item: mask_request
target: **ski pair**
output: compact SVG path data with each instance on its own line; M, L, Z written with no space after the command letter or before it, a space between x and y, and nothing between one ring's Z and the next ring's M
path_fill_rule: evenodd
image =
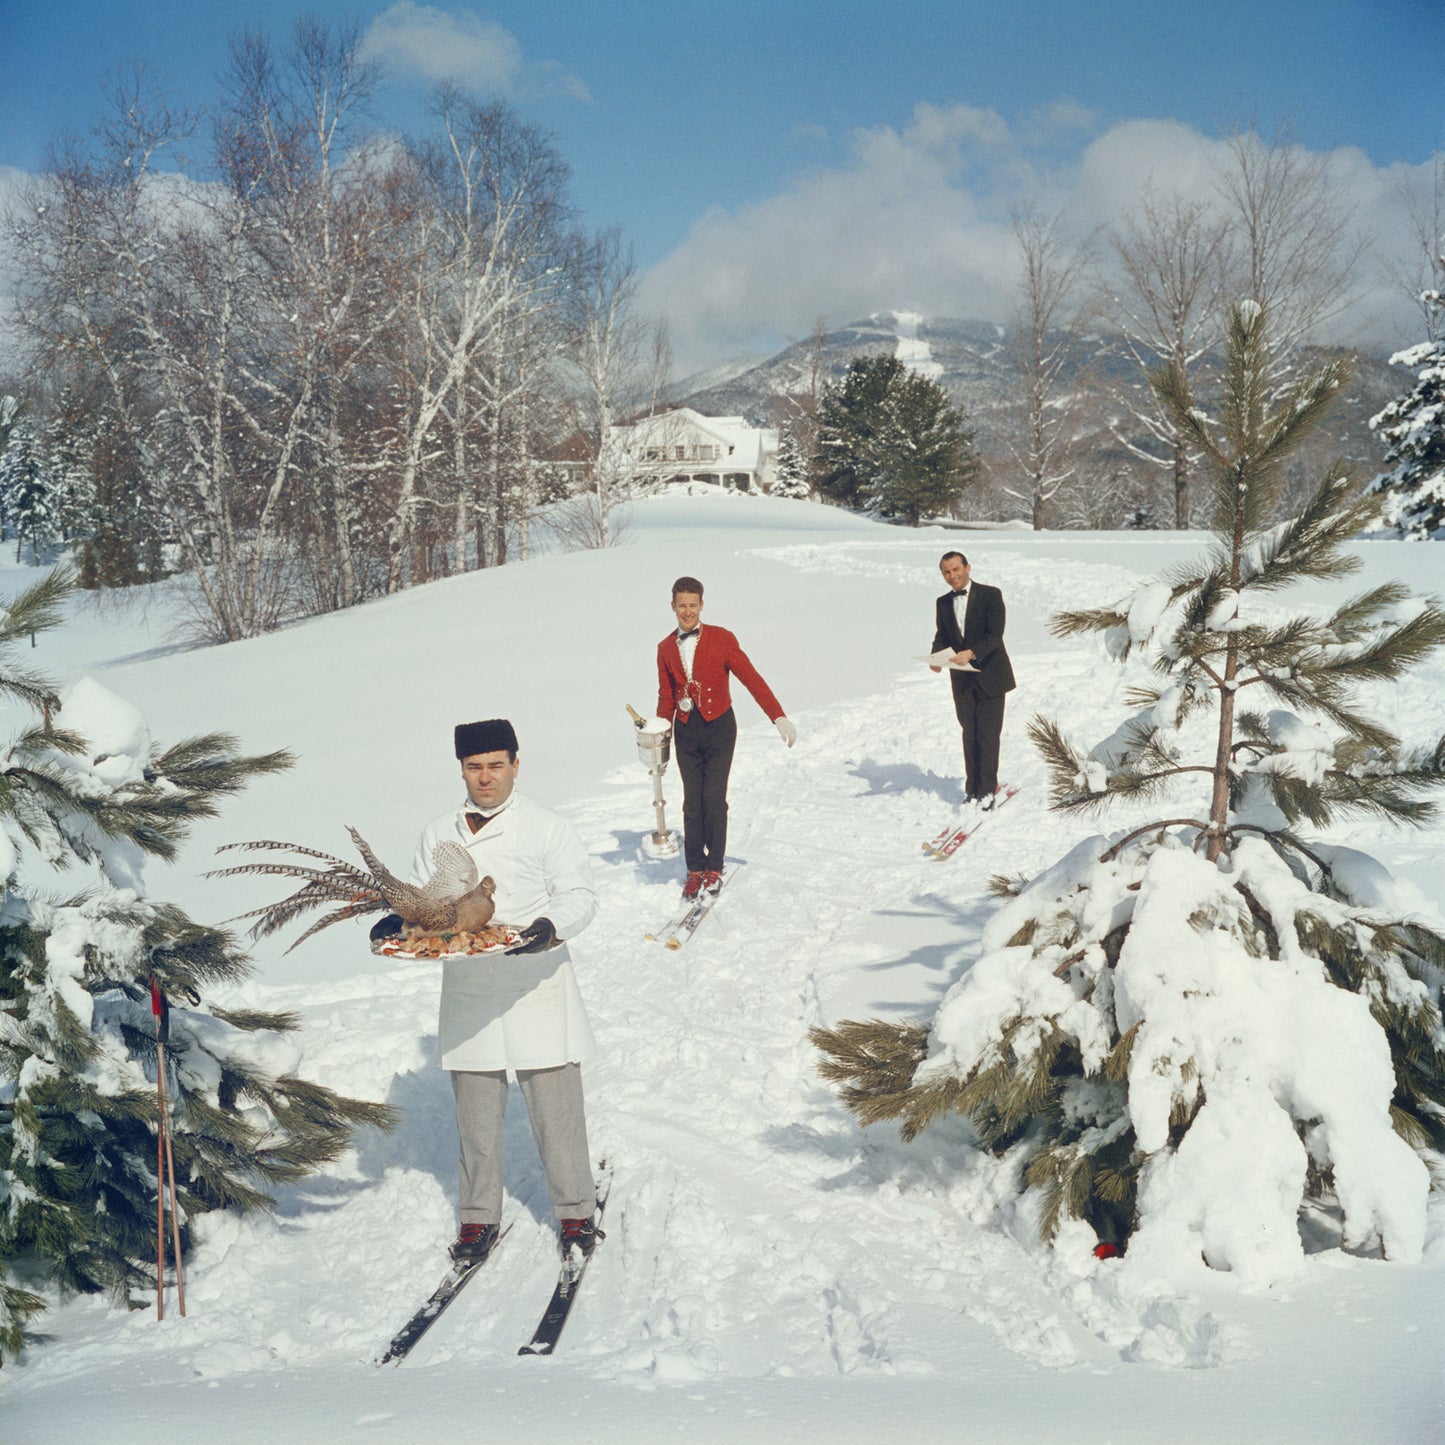
M975 835L985 822L1019 791L1017 787L1002 788L995 794L993 807L987 811L981 811L961 824L950 824L931 840L922 843L923 851L936 861L944 861L951 857L969 838Z
M669 950L678 950L688 942L704 919L717 904L725 888L743 864L735 860L722 875L718 888L713 893L704 892L692 899L685 899L669 920L658 931L644 934L645 941L662 941Z
M492 1249L484 1259L455 1265L422 1306L394 1337L376 1364L401 1363L498 1248L513 1226L509 1224L500 1232ZM519 1349L519 1354L552 1354L569 1315L590 1256L573 1247L565 1252L556 1287L531 1340ZM611 1185L611 1169L604 1160L598 1184L595 1219L600 1222Z

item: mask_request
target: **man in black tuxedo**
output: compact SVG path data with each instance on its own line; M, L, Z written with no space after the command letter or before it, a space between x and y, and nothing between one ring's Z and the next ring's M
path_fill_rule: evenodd
M962 666L949 669L956 714L961 727L965 767L966 801L992 806L998 787L998 764L1006 695L1016 684L1004 643L1005 605L999 588L970 581L970 567L964 554L953 550L943 555L939 568L950 590L936 600L936 630L931 651L950 650L952 663Z

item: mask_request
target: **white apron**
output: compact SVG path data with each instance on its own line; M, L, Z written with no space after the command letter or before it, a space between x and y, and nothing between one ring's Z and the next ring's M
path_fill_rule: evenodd
M501 954L444 960L438 1034L441 1067L451 1070L482 1071L548 1068L593 1057L595 1044L566 943L542 953L516 956ZM598 909L586 853L573 827L559 816L515 791L505 808L473 836L460 808L434 821L423 831L411 879L419 885L432 875L432 851L442 839L466 846L481 876L490 875L496 883L494 921L524 928L540 915L551 919L559 938L569 940L590 922Z

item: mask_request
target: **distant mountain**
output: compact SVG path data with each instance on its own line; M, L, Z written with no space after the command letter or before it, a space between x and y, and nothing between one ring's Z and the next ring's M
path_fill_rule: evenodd
M817 344L811 337L762 360L736 361L686 379L669 390L670 400L710 415L742 415L761 425L776 425L788 415L787 397L808 393L816 348L817 366L823 382L839 380L856 357L893 353L938 381L958 404L977 433L978 447L987 454L1000 446L998 418L1010 402L1015 384L1007 330L993 323L957 318L927 319L908 312L882 312L831 331ZM1313 351L1313 355L1345 355L1354 367L1354 377L1328 421L1326 440L1333 450L1365 469L1376 466L1383 452L1367 425L1370 417L1407 388L1407 376L1375 356L1360 352ZM1085 339L1075 364L1130 385L1144 385L1139 370L1114 339L1101 333Z
M924 321L904 313L881 313L833 330L822 337L817 361L823 383L840 379L856 357L898 353L901 344L923 356L909 358L917 364L932 365L928 371L967 409L980 402L988 409L1002 396L1008 376L1004 329L984 322L957 320ZM702 372L673 388L673 399L706 414L741 414L761 423L774 424L785 410L782 399L809 391L816 343L811 337L742 369L722 368L723 376Z

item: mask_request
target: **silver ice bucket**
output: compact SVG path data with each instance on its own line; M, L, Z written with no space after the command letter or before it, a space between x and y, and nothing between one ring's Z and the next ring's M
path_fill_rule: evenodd
M664 772L670 760L671 750L671 729L661 732L648 732L641 729L637 729L636 738L640 760L649 773L659 775Z

